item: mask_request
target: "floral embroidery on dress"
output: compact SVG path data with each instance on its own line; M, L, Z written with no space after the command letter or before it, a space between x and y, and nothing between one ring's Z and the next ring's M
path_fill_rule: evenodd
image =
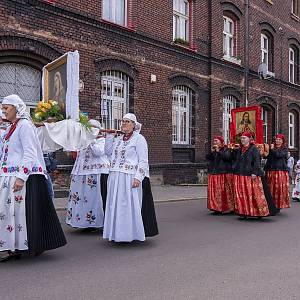
M75 219L78 223L81 219L79 214L76 214L76 215Z
M21 195L19 196L15 196L15 202L19 204L23 201L23 196Z
M118 154L119 150L118 152L119 147L121 144L121 140L119 140L114 151L114 157L111 164L111 167L114 168L117 160Z
M72 208L69 208L67 211L67 220L71 220L72 218Z
M96 218L92 211L89 211L86 215L86 221L90 223L90 224L94 223Z
M11 197L8 197L7 202L6 200L6 204L9 204L7 205L11 204Z
M92 177L88 177L87 182L87 184L91 189L97 186L97 180L91 176Z
M8 225L6 229L8 231L11 233L14 229L15 228L11 225Z
M73 201L75 205L78 204L79 201L81 200L78 194L78 192L71 194L70 197L72 200L70 201Z
M23 226L20 224L17 225L18 232L21 232L23 230Z
M7 181L4 181L2 187L2 189L7 189L8 188L8 184Z
M4 246L6 242L2 240L0 240L0 247L3 248L3 246Z
M3 221L4 220L6 215L4 213L0 213L0 221Z

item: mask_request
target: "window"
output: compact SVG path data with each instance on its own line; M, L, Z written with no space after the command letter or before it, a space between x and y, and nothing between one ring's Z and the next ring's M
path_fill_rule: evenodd
M235 35L234 21L231 19L225 16L223 16L223 52L225 57L234 57L235 55L234 35Z
M189 41L189 1L187 0L173 0L173 38L174 42L177 39L181 39L185 41Z
M37 102L41 100L41 71L35 69L29 66L20 64L10 63L4 63L0 65L0 99L11 94L16 94L20 96L24 101L28 107L28 110L31 111L36 107Z
M267 69L269 73L273 72L273 61L274 47L273 36L268 32L263 31L265 32L261 33L261 62L266 64L267 65Z
M294 15L298 15L298 1L300 0L292 0L292 5L291 10L292 8L292 12Z
M268 66L269 59L268 54L269 56L269 43L267 35L261 34L261 62L266 64Z
M230 130L231 114L231 110L235 108L236 108L237 102L235 97L231 95L228 95L223 98L223 135L225 143L228 143L230 140Z
M127 26L127 0L103 0L103 12L102 14L104 19L122 26Z
M295 114L291 112L289 114L289 148L295 148Z
M263 137L264 143L268 143L268 110L264 107L262 107L261 113L261 117L263 125Z
M118 71L106 71L102 73L101 84L101 113L103 124L107 129L120 129L121 121L124 115L128 112L129 108L129 77L126 75Z
M295 51L291 48L289 48L289 82L294 83L295 83Z
M185 86L177 86L173 88L172 95L172 138L173 144L191 144L191 120L192 90Z

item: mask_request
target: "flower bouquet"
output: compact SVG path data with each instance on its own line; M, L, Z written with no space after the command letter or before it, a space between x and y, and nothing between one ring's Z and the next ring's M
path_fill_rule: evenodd
M47 102L41 101L38 104L34 112L33 116L33 120L36 122L44 122L42 121L50 122L54 122L63 120L64 118L63 114L60 107L57 102L52 100L48 100Z

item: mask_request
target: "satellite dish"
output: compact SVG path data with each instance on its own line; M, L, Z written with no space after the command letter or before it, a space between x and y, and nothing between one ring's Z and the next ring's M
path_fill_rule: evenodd
M268 67L266 63L261 63L258 68L258 74L261 79L267 79L268 77Z

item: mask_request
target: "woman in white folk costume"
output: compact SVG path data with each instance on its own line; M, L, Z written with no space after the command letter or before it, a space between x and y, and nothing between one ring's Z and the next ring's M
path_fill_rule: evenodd
M58 219L53 203L48 194L45 173L45 167L43 156L34 125L33 125L29 116L26 112L26 106L19 96L15 95L11 95L4 98L2 105L3 114L5 118L12 123L5 132L1 140L0 179L0 251L7 251L7 255L1 257L1 261L5 261L13 258L19 258L21 254L21 250L27 250L30 255L39 255L44 251L60 247L66 244L66 240Z
M298 160L294 168L296 174L295 181L295 185L293 189L292 198L295 201L300 201L300 160Z
M106 138L105 150L110 160L111 166L108 181L108 190L103 233L103 238L111 241L120 242L130 242L135 240L144 241L146 237L158 235L158 231L153 200L149 178L148 149L146 140L139 132L141 128L141 124L137 122L136 115L129 113L123 117L121 130L124 134L120 136L109 134Z
M71 175L71 182L69 199L67 211L67 216L66 223L75 228L85 228L86 230L103 227L104 217L104 208L106 199L107 187L107 181L109 170L109 162L104 150L105 142L105 137L96 138L85 150L78 151L77 156ZM101 127L100 123L94 119L89 121L92 126L100 129Z

